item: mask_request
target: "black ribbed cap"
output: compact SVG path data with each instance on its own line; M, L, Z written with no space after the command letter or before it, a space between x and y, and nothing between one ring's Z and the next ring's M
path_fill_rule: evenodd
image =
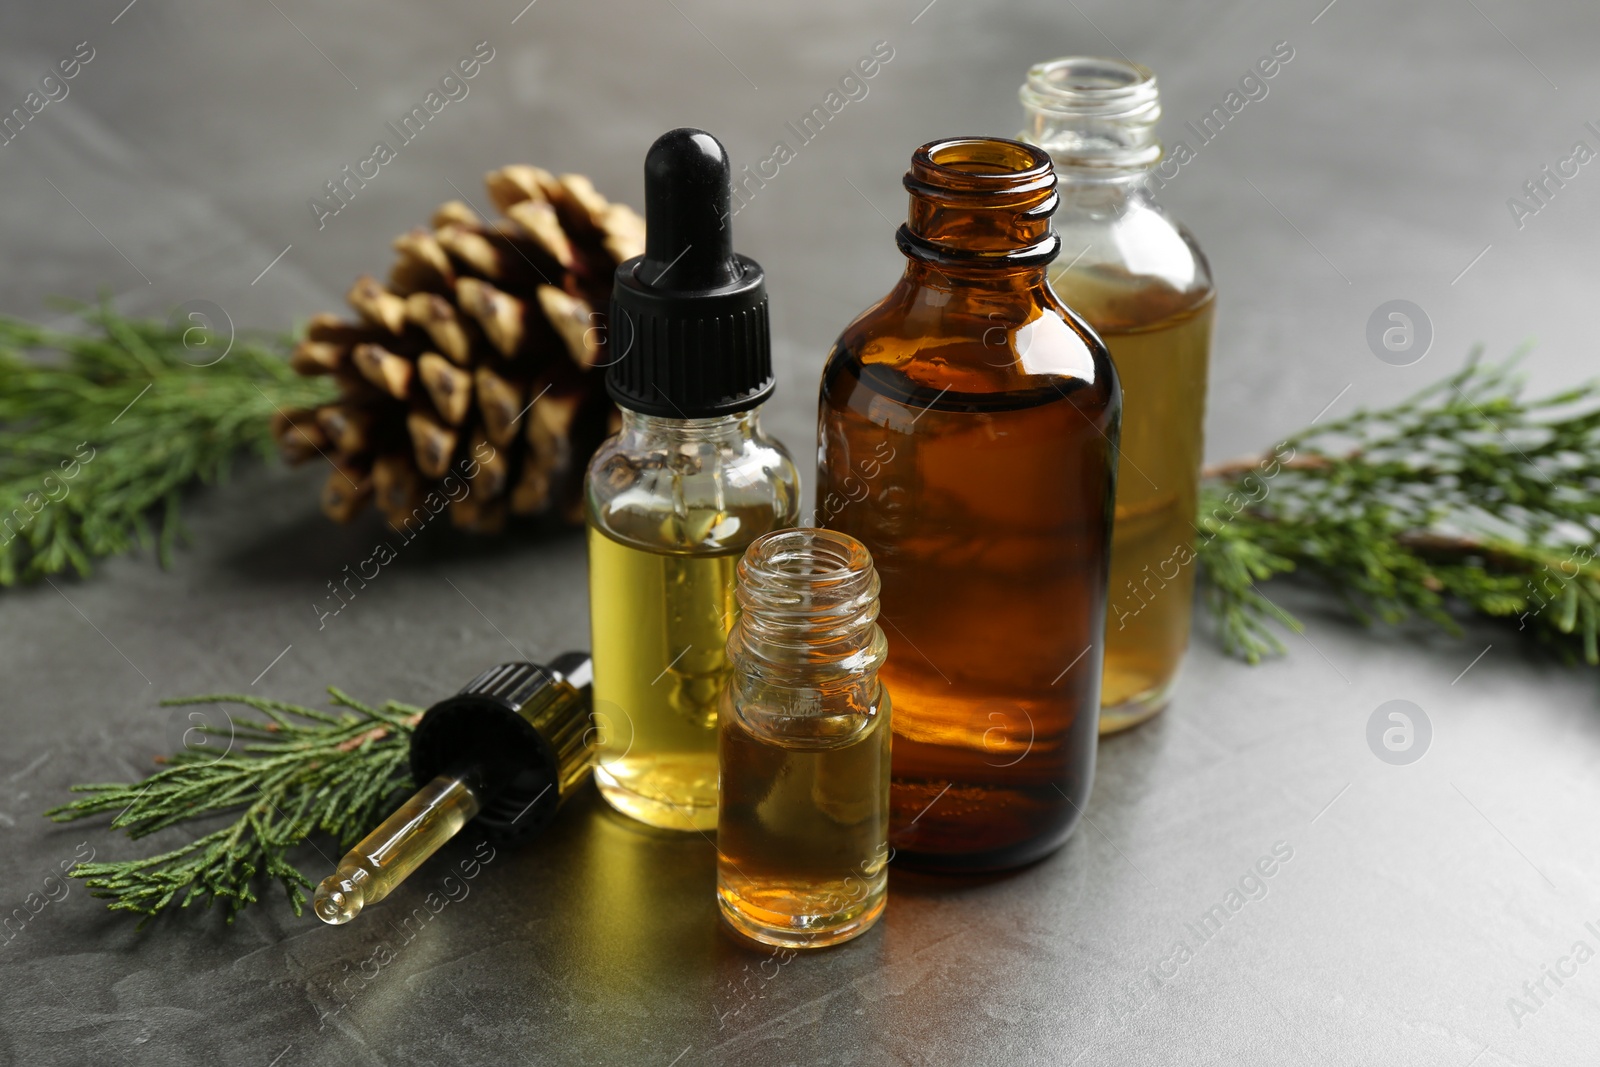
M607 374L608 391L619 406L645 414L668 418L707 418L746 410L764 402L774 389L764 272L755 261L732 252L730 165L722 143L704 131L682 127L662 135L653 143L645 162L647 239L645 254L622 263L616 271L608 344L616 351Z
M587 653L568 652L546 664L508 663L487 669L455 695L432 706L416 726L410 748L411 775L420 785L443 773L468 779L482 804L473 824L501 840L523 840L539 832L591 770L595 737L591 717L591 664Z

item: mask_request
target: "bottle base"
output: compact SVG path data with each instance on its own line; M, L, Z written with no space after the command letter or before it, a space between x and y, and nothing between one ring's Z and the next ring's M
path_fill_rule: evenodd
M1151 719L1167 708L1176 685L1176 674L1161 684L1146 690L1112 705L1103 705L1100 711L1098 730L1101 737L1117 733L1139 725Z
M1085 714L1074 729L1076 745L1087 752L1086 766L1055 769L1056 782L960 783L920 776L892 779L890 840L893 867L938 874L989 874L1025 867L1056 852L1076 830L1088 801L1093 774L1094 734L1095 719Z
M1000 874L1022 868L1045 859L1061 848L1076 830L1076 823L1058 835L984 853L941 852L923 852L896 848L890 865L898 869L931 875L981 875Z
M717 797L693 797L690 803L676 803L661 796L652 795L630 787L601 765L595 767L593 774L599 793L613 809L644 824L661 829L688 831L714 832L717 826Z
M802 950L824 948L858 937L878 922L886 907L887 893L880 891L871 900L838 913L823 915L787 915L754 905L740 896L719 879L718 894L719 911L726 924L741 937L761 944Z

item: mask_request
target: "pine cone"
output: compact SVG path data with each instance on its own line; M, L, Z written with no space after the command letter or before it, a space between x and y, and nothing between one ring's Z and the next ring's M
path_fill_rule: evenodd
M510 515L554 513L570 523L582 522L582 473L595 447L615 428L617 414L604 389L604 316L617 264L644 251L644 222L631 208L606 201L583 175L556 176L533 166L510 166L486 175L489 198L504 217L488 223L459 200L440 206L429 229L415 229L393 242L399 256L386 285L369 276L358 278L347 297L359 320L314 316L290 363L302 375L334 375L343 395L318 409L282 412L273 427L281 450L291 463L324 457L334 466L322 492L322 510L336 521L350 521L371 500L398 529L413 529L447 507L456 527L498 533Z

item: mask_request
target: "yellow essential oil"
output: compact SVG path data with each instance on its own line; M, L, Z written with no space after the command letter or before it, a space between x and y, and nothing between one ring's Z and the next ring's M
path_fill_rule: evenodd
M1037 64L1020 91L1028 122L1022 138L1049 150L1060 179L1055 225L1062 243L1061 270L1050 279L1055 290L1098 333L1108 348L1123 390L1123 410L1108 593L1099 732L1106 734L1137 724L1160 712L1171 698L1188 641L1195 579L1194 541L1209 353L1215 292L1208 265L1195 240L1153 197L1177 176L1184 157L1164 162L1156 128L1161 112L1157 79L1149 69L1124 59L1077 56Z
M654 826L708 831L716 827L717 801L716 729L718 704L729 670L725 644L738 611L733 596L734 569L741 550L690 554L628 545L591 526L588 534L596 715L600 741L596 777L601 792L616 809Z
M523 662L501 664L485 670L453 696L433 705L410 732L410 772L425 785L350 850L315 890L312 910L324 923L341 926L383 899L472 820L485 834L503 842L524 840L539 833L576 789L587 780L592 763L594 726L591 714L591 659L587 653L567 652L543 665Z
M1193 548L1202 456L1207 373L1214 304L1212 293L1180 294L1157 280L1137 278L1120 269L1098 267L1065 272L1052 280L1057 290L1096 330L1109 350L1123 386L1124 409L1109 584L1102 694L1101 732L1113 732L1144 720L1166 705L1188 644L1196 573Z
M760 430L759 408L774 390L765 276L759 264L732 251L729 163L724 147L707 132L685 128L662 134L645 157L646 252L618 266L607 338L607 388L621 412L621 429L597 449L586 475L595 709L600 749L595 775L602 796L617 810L655 827L706 832L715 827L717 814L716 729L718 702L729 673L726 642L738 613L734 599L734 566L746 547L769 530L793 525L798 515L799 479L784 449Z
M326 924L340 925L353 919L366 905L378 903L479 811L479 800L468 784L455 777L439 777L428 783L362 841L314 891L313 910Z

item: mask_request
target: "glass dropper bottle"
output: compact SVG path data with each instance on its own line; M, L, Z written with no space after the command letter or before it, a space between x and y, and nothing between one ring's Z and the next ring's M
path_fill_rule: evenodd
M470 821L496 840L516 842L536 836L591 771L595 733L591 717L591 663L586 653L568 652L545 664L511 663L489 668L455 695L430 707L412 734L410 758L413 779L427 784L353 848L314 892L313 911L330 926L347 923L368 906L380 902Z
M595 700L599 714L627 728L605 732L595 771L597 789L613 809L654 827L705 832L716 828L718 798L717 719L719 698L731 672L725 646L738 612L734 592L736 563L751 542L768 530L793 526L798 519L801 481L787 452L761 428L760 411L775 389L765 275L759 263L734 251L730 217L730 163L723 145L706 131L682 127L657 137L645 158L646 251L617 267L609 330L608 392L621 411L621 429L597 448L588 466L585 488Z

